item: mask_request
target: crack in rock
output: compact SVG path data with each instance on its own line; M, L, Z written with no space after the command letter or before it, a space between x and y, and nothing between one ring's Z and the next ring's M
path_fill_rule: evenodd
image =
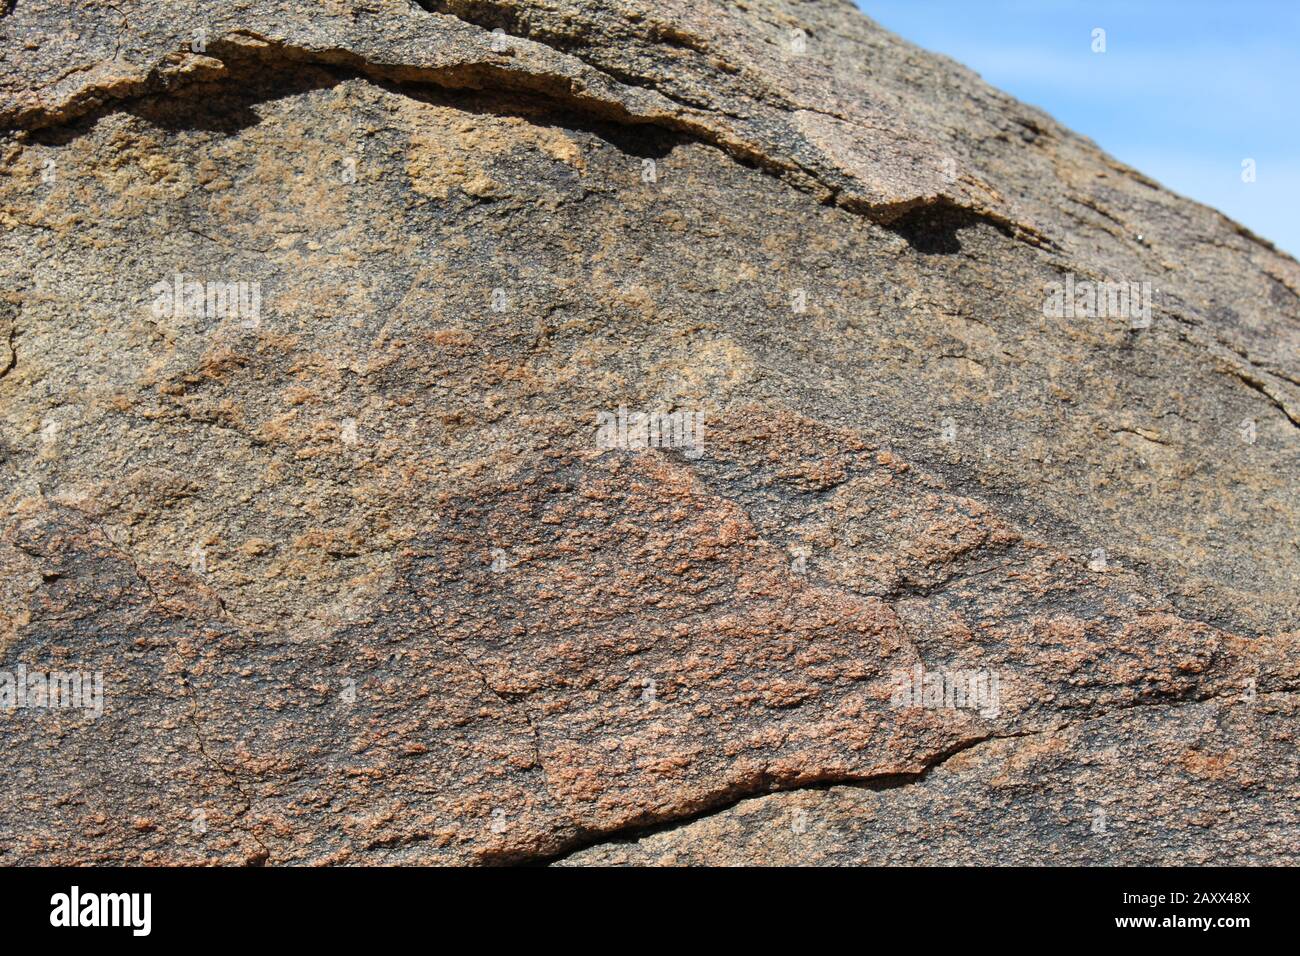
M948 191L939 178L914 188L904 182L919 160L901 156L902 174L894 170L879 178L859 157L855 140L865 129L812 111L795 111L793 117L821 115L817 123L766 134L760 126L673 100L653 85L631 87L610 72L557 48L538 43L554 60L525 68L514 57L492 51L493 33L476 25L456 19L477 34L478 46L487 46L486 55L463 57L459 63L439 66L371 58L345 47L315 48L274 40L247 29L232 30L210 43L202 54L171 54L149 67L118 63L97 65L109 74L48 105L0 107L0 125L23 131L68 126L87 114L123 109L138 98L159 94L181 98L199 84L219 78L238 83L250 82L249 70L304 64L349 69L367 77L399 85L431 85L442 89L526 93L544 97L557 106L604 123L654 126L714 147L742 163L753 165L824 201L890 228L927 209L960 211L971 222L986 222L1011 237L1048 250L1056 245L1037 228L1017 221L996 206ZM918 154L934 155L934 146L917 146ZM783 147L782 142L803 144L793 150ZM799 159L800 150L819 161Z

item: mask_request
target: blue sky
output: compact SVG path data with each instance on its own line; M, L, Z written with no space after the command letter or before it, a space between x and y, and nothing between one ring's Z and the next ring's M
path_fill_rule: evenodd
M1093 139L1108 152L1179 193L1219 209L1293 255L1300 255L1300 4L1294 0L857 0L858 5L882 26L923 47L949 55L981 74L987 82L1048 112L1065 125ZM1106 30L1106 53L1092 53L1093 29ZM1242 182L1242 160L1255 159L1256 182Z

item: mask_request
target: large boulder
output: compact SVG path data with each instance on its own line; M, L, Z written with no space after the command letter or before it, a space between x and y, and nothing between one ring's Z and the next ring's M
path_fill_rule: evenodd
M0 18L0 766L0 863L421 863L1296 862L1300 667L1300 265L1219 213L1177 196L949 60L914 48L839 1L575 0L333 0L306 10L291 3L18 0Z

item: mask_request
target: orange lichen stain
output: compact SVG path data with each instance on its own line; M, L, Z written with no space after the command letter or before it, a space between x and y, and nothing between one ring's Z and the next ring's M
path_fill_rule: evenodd
M990 779L990 784L995 787L1002 787L1021 783L1026 777L1034 774L1037 767L1059 754L1069 752L1070 742L1060 736L1054 735L1027 736L1016 744L1007 757L1000 772ZM959 756L968 756L972 760L977 759L973 750Z
M221 381L228 377L229 373L245 366L249 363L249 357L236 352L227 346L219 346L205 353L200 362L199 371L204 378L215 381Z
M1231 779L1235 776L1234 753L1211 753L1190 749L1179 756L1179 765L1191 775L1205 779L1221 781Z
M402 101L396 109L410 124L412 130L407 153L406 171L416 192L438 199L446 199L453 188L460 188L470 195L483 196L497 194L505 188L492 179L487 168L494 159L508 157L522 148L538 150L554 161L582 170L586 168L580 145L558 128L535 125L519 117L466 113L415 101Z
M437 329L431 335L432 340L436 345L444 347L451 346L467 346L473 342L473 335L466 330L457 328Z

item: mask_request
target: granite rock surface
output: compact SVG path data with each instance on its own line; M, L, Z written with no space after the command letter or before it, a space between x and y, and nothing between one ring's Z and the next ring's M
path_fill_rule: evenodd
M1287 863L1300 861L1300 589L1300 264L1220 214L1176 195L950 60L910 47L840 0L329 0L321 3L14 0L0 11L0 760L0 864L434 864Z

